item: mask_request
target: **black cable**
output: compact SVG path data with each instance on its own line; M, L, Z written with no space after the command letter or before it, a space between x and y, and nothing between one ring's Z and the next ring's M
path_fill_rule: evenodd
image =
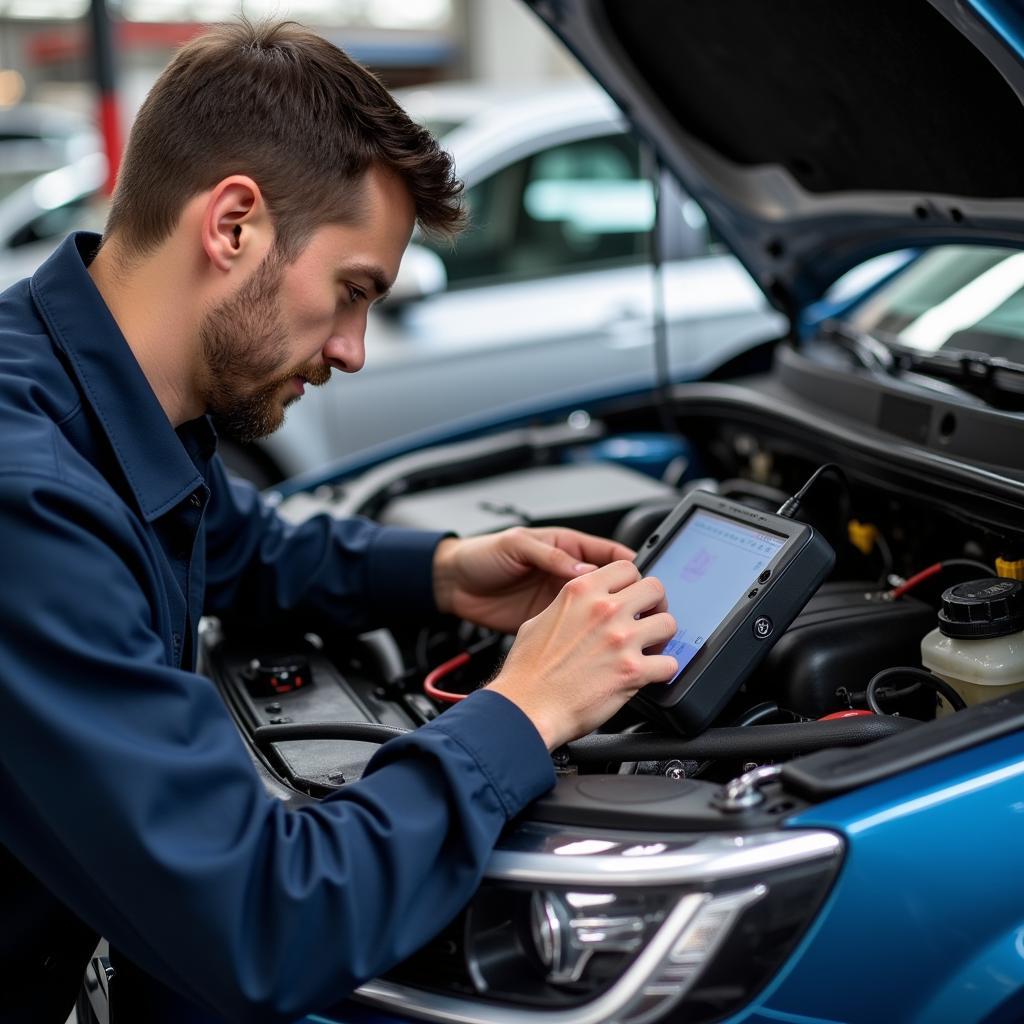
M891 547L883 534L879 530L875 538L875 546L878 550L883 563L882 572L880 578L882 584L887 585L889 576L894 570L894 561Z
M844 472L837 464L831 463L827 463L818 467L811 476L800 489L794 497L798 500L802 500L821 477L827 474L832 474L844 488L848 488L848 483L847 478Z
M788 500L786 492L778 488L742 478L732 478L721 481L718 487L718 491L722 496L742 501L746 498L751 498L764 503L767 511L777 507L780 501L784 502Z
M849 496L849 484L845 474L839 466L833 463L827 463L817 468L796 494L786 500L778 510L777 514L786 518L795 518L803 499L820 478L826 474L832 474L842 486L845 494Z
M735 727L749 727L763 722L779 713L778 704L772 701L766 701L749 708L731 724Z
M893 667L881 671L871 678L865 692L865 699L869 709L878 715L885 715L877 700L877 691L884 681L898 676L912 678L918 683L926 686L946 698L954 711L964 711L967 706L964 700L950 684L927 671L913 667Z
M943 569L951 567L962 567L978 569L982 571L986 577L995 577L996 573L992 565L988 565L978 560L963 558L946 559L941 562Z

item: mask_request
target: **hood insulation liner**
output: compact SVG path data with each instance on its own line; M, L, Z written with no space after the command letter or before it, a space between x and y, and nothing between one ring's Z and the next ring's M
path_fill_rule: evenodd
M1002 76L957 28L925 0L633 0L604 0L603 15L628 61L685 130L740 166L783 165L807 192L916 192L985 198L1024 197L1024 107Z

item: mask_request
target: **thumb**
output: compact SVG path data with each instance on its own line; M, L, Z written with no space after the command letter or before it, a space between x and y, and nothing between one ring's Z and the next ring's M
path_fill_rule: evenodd
M551 544L527 534L522 540L522 545L519 552L520 557L529 565L547 572L552 575L568 580L592 571L598 567L594 564L580 561L574 556Z

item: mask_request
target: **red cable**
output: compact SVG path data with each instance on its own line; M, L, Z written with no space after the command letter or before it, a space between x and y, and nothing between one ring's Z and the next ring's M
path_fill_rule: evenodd
M445 703L456 703L464 699L469 694L460 694L440 689L436 685L437 681L470 661L471 656L469 652L463 652L436 667L424 678L423 687L424 691L428 696Z
M838 720L848 718L868 716L873 716L874 712L862 709L848 709L831 713L818 719L818 721Z
M925 580L941 572L944 567L942 561L932 565L912 576L899 586L893 589L889 593L890 599L894 600L902 596Z

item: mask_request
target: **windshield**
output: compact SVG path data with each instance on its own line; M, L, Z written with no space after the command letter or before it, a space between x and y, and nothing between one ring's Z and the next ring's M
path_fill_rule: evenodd
M1024 253L1007 248L951 245L927 250L849 315L846 320L856 329L880 339L925 352L944 350L979 352L1024 364Z

